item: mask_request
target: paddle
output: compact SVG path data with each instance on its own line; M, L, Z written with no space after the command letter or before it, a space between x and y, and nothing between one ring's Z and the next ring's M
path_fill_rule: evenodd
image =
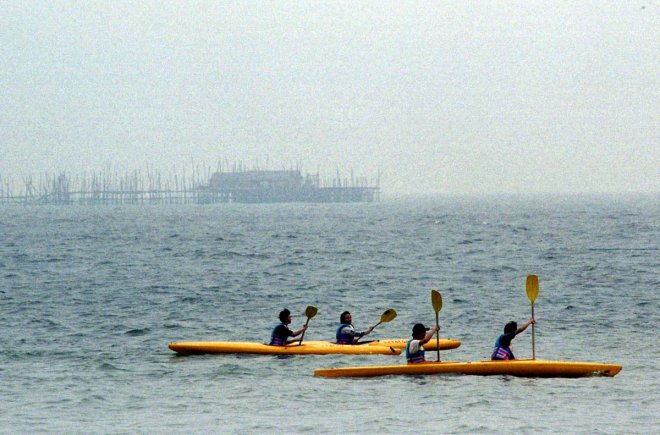
M371 328L372 331L379 325L382 323L386 323L391 321L398 316L395 310L390 308L390 309L385 310L382 314L378 323ZM361 338L363 337L359 337L355 340L355 344Z
M526 292L529 299L531 303L531 310L532 320L534 320L534 309L535 301L538 295L539 290L538 277L535 275L528 275L526 282ZM532 336L533 356L532 360L535 360L535 326L536 325L532 324Z
M439 312L442 307L442 298L440 293L436 290L432 290L431 295L433 308L435 312L436 320L436 324L439 328ZM439 333L439 329L436 334L437 350L437 361L440 362L440 352Z
M305 309L305 314L307 318L305 325L306 327L308 324L310 319L314 317L317 313L317 308L313 306L307 306L306 311ZM299 341L298 345L301 345L306 331L303 331L303 332Z

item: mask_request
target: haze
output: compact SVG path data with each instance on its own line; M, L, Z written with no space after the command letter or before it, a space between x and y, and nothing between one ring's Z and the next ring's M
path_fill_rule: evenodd
M382 193L421 194L530 193L658 192L660 186L658 132L658 21L659 1L602 2L514 1L468 2L330 2L16 1L0 2L0 177L18 179L29 174L102 170L109 165L126 171L147 165L167 171L199 163L215 166L218 159L277 169L301 164L304 172L355 174L373 179L380 172Z

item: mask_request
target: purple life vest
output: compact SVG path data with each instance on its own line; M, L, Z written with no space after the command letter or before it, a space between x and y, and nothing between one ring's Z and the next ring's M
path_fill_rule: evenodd
M510 348L510 344L511 340L515 337L515 332L513 335L509 334L504 334L499 337L496 341L494 349L491 355L491 360L511 360L515 358L511 349ZM508 346L502 346L502 341L506 342Z
M493 352L491 356L491 360L506 360L515 359L512 352L510 348L505 348L497 346L496 346L493 351Z
M414 363L425 362L425 353L423 349L423 346L420 345L417 352L415 353L411 353L409 348L411 343L414 339L410 339L412 340L409 340L406 346L406 358L408 363Z

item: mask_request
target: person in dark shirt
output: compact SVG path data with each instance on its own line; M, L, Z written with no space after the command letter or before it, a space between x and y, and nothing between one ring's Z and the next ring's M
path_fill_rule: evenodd
M518 329L516 321L512 321L506 324L504 328L504 334L500 335L496 341L494 349L491 356L491 360L511 360L515 358L511 349L511 342L515 337L517 335L522 332L530 325L537 322L532 318L519 328Z
M269 345L275 345L282 346L296 341L298 340L289 340L289 337L295 337L299 335L307 329L309 325L305 325L301 328L295 331L291 331L288 327L292 320L291 312L287 309L285 309L280 312L279 317L281 323L274 327Z
M360 338L372 332L375 326L371 326L365 331L356 331L352 323L352 315L347 311L343 311L340 316L340 324L336 332L336 344L356 344Z

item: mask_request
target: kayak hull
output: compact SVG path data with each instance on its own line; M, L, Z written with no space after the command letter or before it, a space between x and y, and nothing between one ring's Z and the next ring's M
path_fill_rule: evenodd
M375 341L368 343L371 345L382 345L389 346L393 347L397 349L405 349L409 339L385 339ZM440 350L449 350L458 348L461 344L461 340L449 339L440 339L439 342L440 346ZM423 345L425 351L434 351L438 349L436 340L433 339Z
M357 345L358 346L384 346L402 350L405 348L409 339L382 339L384 340L379 340L364 342ZM440 350L449 350L458 348L461 344L461 340L449 339L440 339ZM423 346L426 351L433 350L437 350L437 344L436 340L431 340ZM330 343L325 341L306 341L303 343L311 344Z
M352 354L357 355L361 354L365 355L370 354L399 355L402 349L383 345L341 345L329 342L303 342L302 345L294 344L283 346L273 346L261 343L251 342L171 342L168 347L179 354L187 355L194 354L249 354L272 355L296 355L315 354L319 355L334 354Z
M549 378L553 377L574 378L594 376L604 376L613 377L621 371L622 366L618 365L585 362L547 361L541 360L513 360L509 361L444 362L431 362L402 365L349 367L318 369L313 373L318 376L329 377L368 377L394 375L422 375L445 374L480 375L482 376L505 375L524 377L542 377Z

